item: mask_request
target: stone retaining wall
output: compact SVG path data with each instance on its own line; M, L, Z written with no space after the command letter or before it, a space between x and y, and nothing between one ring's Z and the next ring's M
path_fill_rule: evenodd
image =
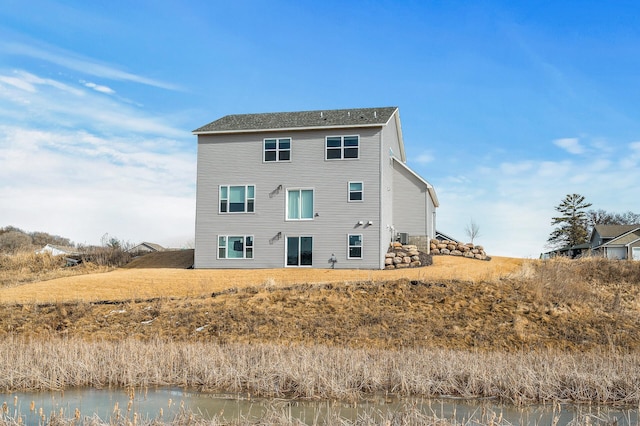
M398 242L392 242L385 256L385 269L396 269L422 266L422 263L419 250L416 245L403 245Z
M430 242L430 253L433 255L445 255L460 256L482 260L491 260L484 250L483 246L477 245L470 243L464 244L453 241L432 239Z

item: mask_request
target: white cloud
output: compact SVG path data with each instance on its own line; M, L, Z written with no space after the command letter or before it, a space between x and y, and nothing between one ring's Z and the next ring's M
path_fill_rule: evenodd
M625 169L629 169L636 168L640 160L640 142L635 142L629 143L628 147L630 151L628 155L624 156L620 163L621 167Z
M414 161L419 164L426 164L431 163L434 159L433 155L431 153L427 152L423 152L416 157Z
M519 174L527 172L531 170L534 165L530 162L521 162L519 163L503 163L500 165L500 169L504 174L511 175Z
M171 117L150 115L113 97L104 97L95 90L106 91L97 84L72 87L58 81L22 71L0 72L0 110L11 114L0 114L0 226L14 225L29 231L41 230L65 236L79 243L97 243L105 232L135 242L146 240L174 246L192 239L195 210L195 145L189 132L173 125Z
M582 146L577 138L560 138L562 139L557 139L552 142L559 147L572 154L581 154L585 151L583 146Z
M94 83L81 80L81 83L85 86L99 92L107 94L115 94L115 91L109 87L103 85L99 85Z
M640 167L621 168L619 162L603 156L602 152L592 151L570 161L533 160L506 162L493 166L482 163L467 170L465 179L448 175L430 176L428 169L417 171L434 184L441 205L437 212L437 229L459 239L466 240L465 228L471 216L480 227L481 237L475 242L484 245L490 255L501 256L537 257L541 253L547 251L546 241L552 230L551 218L555 213L554 207L569 193L578 193L584 195L593 208L617 212L629 211L640 212L640 198L633 195L637 193L636 184L640 179ZM640 162L640 141L628 145L628 159L635 157Z
M76 71L95 76L120 81L128 81L169 90L180 90L180 88L176 85L127 72L119 69L113 65L101 63L93 59L84 57L57 47L42 44L42 47L22 43L12 42L0 42L0 51L9 54L29 57L49 62Z
M185 131L168 125L164 117L152 116L142 112L128 102L122 103L120 99L101 96L93 90L85 90L73 87L52 79L45 79L24 71L15 71L8 75L0 73L0 80L10 78L16 79L32 90L24 90L13 84L0 92L0 109L3 105L3 101L10 103L20 103L22 120L36 120L33 124L39 126L48 124L60 127L96 128L123 133L131 131L176 138L185 137Z
M81 91L58 81L51 79L42 78L28 72L20 70L14 70L12 75L0 75L0 82L4 83L26 92L30 93L34 93L38 91L37 86L49 86L65 92L79 96L83 95Z

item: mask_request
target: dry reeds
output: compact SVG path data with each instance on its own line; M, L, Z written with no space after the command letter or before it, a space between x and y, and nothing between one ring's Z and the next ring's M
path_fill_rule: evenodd
M350 400L354 401L373 393L430 397L447 395L468 398L489 397L516 404L557 401L602 404L637 405L640 401L640 354L603 353L599 352L569 354L556 352L484 353L438 349L407 349L396 351L332 348L324 346L281 346L264 344L250 345L243 344L221 345L201 343L172 343L159 340L143 342L132 339L116 342L87 342L77 339L56 339L46 342L31 342L23 338L11 337L0 342L0 363L3 367L0 388L5 391L26 390L58 390L70 387L122 387L179 386L209 391L245 392L255 396Z

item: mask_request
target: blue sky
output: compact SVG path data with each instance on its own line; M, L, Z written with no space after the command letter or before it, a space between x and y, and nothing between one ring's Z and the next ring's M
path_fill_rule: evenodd
M0 225L59 234L79 243L97 244L105 233L130 242L149 241L176 247L191 245L194 231L196 138L190 131L226 114L386 106L399 106L409 166L434 185L440 199L437 229L466 241L465 227L473 220L481 229L476 242L484 245L490 255L536 257L544 250L555 206L569 193L581 193L597 209L640 212L640 49L639 4L619 1L512 2L404 1L115 1L106 2L5 0L0 11Z

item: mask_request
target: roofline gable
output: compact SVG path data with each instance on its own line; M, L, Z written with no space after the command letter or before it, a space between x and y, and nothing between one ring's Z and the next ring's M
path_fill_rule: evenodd
M631 242L623 244L621 243L616 243L615 241L627 236L628 235L636 232L640 230L640 226L629 231L619 235L600 245L598 248L601 247L617 245L622 245L627 246L638 240L635 240Z
M400 150L400 159L404 162L406 162L406 158L404 144L402 131L398 108L397 107L393 114L394 118L395 116L397 137ZM389 120L390 121L391 117Z
M439 202L433 186L418 174L402 161L395 156L391 156L392 160L403 167L407 171L420 181L420 182L424 184L428 191L433 202L435 207L439 207Z

